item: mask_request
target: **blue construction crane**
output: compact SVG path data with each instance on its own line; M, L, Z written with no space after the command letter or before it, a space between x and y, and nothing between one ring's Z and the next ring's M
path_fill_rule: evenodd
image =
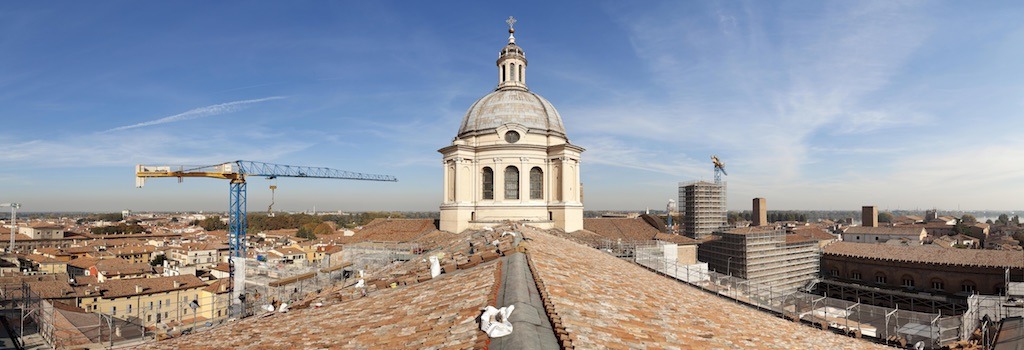
M724 162L721 162L716 155L711 155L711 159L714 165L714 174L715 184L721 184L722 175L728 175L724 167Z
M160 166L136 165L136 187L143 187L147 178L157 178L176 177L181 183L185 177L200 177L230 180L229 203L229 242L231 257L229 262L233 294L232 304L242 301L239 297L244 289L244 260L246 256L246 176L264 177L271 179L282 177L338 179L398 182L395 177L388 175L365 174L329 168L285 165L251 161L238 160L214 165L202 166ZM237 272L235 264L242 262Z

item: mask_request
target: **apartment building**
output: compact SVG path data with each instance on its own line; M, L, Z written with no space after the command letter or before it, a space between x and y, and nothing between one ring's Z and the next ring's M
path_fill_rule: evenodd
M203 297L209 298L210 292L205 290L209 286L195 276L172 276L140 279L110 280L104 283L92 286L80 300L78 306L90 312L99 312L122 319L141 320L147 326L174 321L191 321L197 312L201 316L207 312L226 314L227 304L220 305L214 302L204 302ZM194 313L190 305L194 300L199 306Z

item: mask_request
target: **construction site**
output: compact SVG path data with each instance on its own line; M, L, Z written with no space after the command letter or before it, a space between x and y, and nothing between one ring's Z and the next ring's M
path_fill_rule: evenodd
M806 285L817 277L819 270L819 257L817 242L812 240L788 239L785 229L772 227L750 227L731 229L717 234L721 238L701 243L698 249L698 259L708 263L711 269L755 283L772 286L780 290L795 290Z
M855 337L869 337L878 342L900 347L922 343L923 348L935 349L971 337L971 332L964 329L964 318L958 315L948 316L879 307L802 292L790 287L778 287L712 271L694 269L692 265L684 264L665 256L662 242L649 242L634 247L636 255L629 260L663 275L686 283L712 294L788 319L801 322L820 329L830 330Z

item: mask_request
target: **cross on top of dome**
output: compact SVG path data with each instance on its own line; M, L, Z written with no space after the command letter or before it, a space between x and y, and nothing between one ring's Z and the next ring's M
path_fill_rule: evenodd
M508 16L510 17L504 22L508 23L510 36L509 37L509 43L515 43L514 32L515 32L514 28L514 24L518 21L512 16Z

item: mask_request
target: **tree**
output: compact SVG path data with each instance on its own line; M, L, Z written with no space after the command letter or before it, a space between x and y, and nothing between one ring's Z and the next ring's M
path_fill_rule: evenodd
M891 223L894 221L894 217L892 213L887 212L883 212L878 214L878 222Z
M1020 220L1018 215L1015 215L1010 222L1015 226L1020 226Z
M212 216L204 219L198 222L197 225L202 227L205 231L228 230L228 224L223 222L219 216Z
M1005 226L1006 225L1009 223L1009 216L1006 214L1000 214L997 219L996 222L1000 224Z
M316 235L314 232L318 225L315 223L311 223L300 226L296 233L296 237L300 238L309 239L316 239Z
M314 238L317 236L329 235L334 233L335 231L331 226L331 225L325 222L318 225L315 228L312 232L314 236Z
M162 266L164 261L167 260L165 255L156 255L150 263L151 266Z
M977 220L975 216L971 214L964 214L961 219L961 223L962 222L969 225L977 223Z
M963 220L958 220L953 229L953 233L952 235L960 234L964 234L965 235L969 233L969 225L965 224Z

